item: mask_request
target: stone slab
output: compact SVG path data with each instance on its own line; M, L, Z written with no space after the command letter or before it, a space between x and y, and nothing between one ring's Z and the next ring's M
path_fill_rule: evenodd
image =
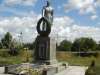
M69 67L62 71L54 75L85 75L85 71L86 71L88 67L82 66L69 66Z
M64 70L68 67L68 63L66 63L65 62L66 66L62 64L64 63L49 64L51 65L41 64L43 65L39 64L35 64L27 63L23 63L21 64L15 65L11 65L7 67L7 69L6 73L11 74L20 74L20 72L16 70L19 68L20 70L20 68L27 69L25 68L30 68L34 70L36 69L42 72L44 72L45 70L46 73L42 75L53 75L60 72Z
M1 75L13 75L11 74L0 74Z
M4 73L5 71L5 67L0 67L0 74Z

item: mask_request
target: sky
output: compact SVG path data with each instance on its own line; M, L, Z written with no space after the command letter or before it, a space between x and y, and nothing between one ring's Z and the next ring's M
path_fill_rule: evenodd
M76 39L76 38L85 37L91 37L98 42L99 40L100 42L100 0L50 0L52 6L54 10L54 20L52 28L52 31L50 35L52 37L58 37L58 40L65 39L71 40L72 41ZM0 0L0 39L1 37L2 39L6 32L10 32L13 36L13 38L18 39L22 36L24 42L32 42L32 40L34 40L37 35L36 26L38 21L41 17L42 8L46 5L46 0ZM24 34L20 35L20 33L21 32Z

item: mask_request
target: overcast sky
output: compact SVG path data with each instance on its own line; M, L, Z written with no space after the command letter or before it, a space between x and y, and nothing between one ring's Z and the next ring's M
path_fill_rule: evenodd
M100 40L100 0L51 0L51 4L54 9L54 24L52 28L52 33L50 34L56 38L58 34L58 36L60 39L61 37L69 40L74 40L75 38L84 37L91 37L98 41ZM24 42L32 42L32 40L36 37L37 33L36 28L37 22L41 16L41 11L43 6L46 5L46 0L0 0L0 38L2 38L7 31L8 33L8 31L12 33L13 37L18 39L19 35L20 37L20 32L22 32Z

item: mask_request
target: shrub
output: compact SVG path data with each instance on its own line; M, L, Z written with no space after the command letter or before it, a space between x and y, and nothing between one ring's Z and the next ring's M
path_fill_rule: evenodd
M15 48L11 48L8 52L9 54L15 56L19 54L19 49Z

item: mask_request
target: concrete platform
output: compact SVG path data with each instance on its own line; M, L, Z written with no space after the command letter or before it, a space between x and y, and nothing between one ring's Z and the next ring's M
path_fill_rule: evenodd
M13 75L11 74L4 74L5 70L5 67L0 67L0 75Z
M11 74L0 74L1 75L13 75Z
M60 71L56 74L54 75L85 75L85 71L89 68L88 67L82 66L67 66L67 68ZM0 75L13 75L11 74L3 74L4 72L5 67L4 69L4 67L0 67ZM46 75L51 75L52 73L55 74L51 71L50 70L49 74ZM58 65L54 65L52 66L56 66Z
M68 68L63 71L59 72L61 73L54 74L57 75L85 75L85 71L86 71L88 67L80 66L69 66Z
M5 67L0 67L0 74L3 74L5 71Z

